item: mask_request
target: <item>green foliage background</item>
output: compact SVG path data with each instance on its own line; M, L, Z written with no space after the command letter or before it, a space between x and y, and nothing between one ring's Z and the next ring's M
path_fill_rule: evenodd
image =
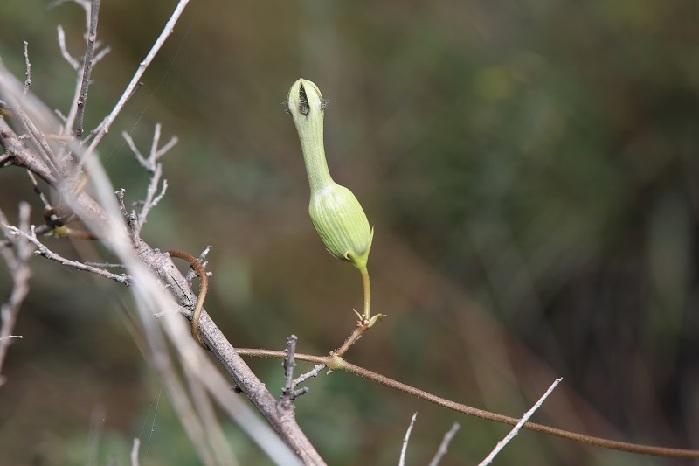
M141 198L147 179L119 135L126 129L146 149L156 121L181 141L164 161L169 194L151 215L143 235L154 247L198 252L211 244L212 285L206 307L235 345L282 349L287 335L299 335L299 351L321 354L337 346L350 331L362 298L358 273L327 255L307 216L307 182L293 124L280 103L295 78L313 79L331 102L326 114L326 143L332 175L356 193L376 230L371 260L374 311L389 315L347 354L350 361L449 398L519 417L559 375L566 379L537 415L537 420L573 430L648 444L699 448L699 29L699 5L693 0L591 0L380 2L194 0L103 145L100 155L114 181L133 201ZM21 312L5 370L8 381L0 390L0 464L126 464L133 436L142 437L143 465L196 464L195 455L141 355L129 318L129 293L114 285L36 258L31 293ZM299 421L330 464L396 464L403 434L413 411L420 412L410 445L408 464L426 464L454 420L462 425L444 464L472 464L485 456L508 428L455 414L345 374L335 373L309 381L310 394L297 401ZM22 40L29 41L34 91L52 107L67 109L76 78L57 50L56 24L64 24L73 54L82 54L83 12L73 4L47 10L43 0L4 0L0 6L0 58L19 76L23 76ZM96 67L85 124L93 128L111 108L169 16L176 1L103 0L98 35L113 51ZM639 465L682 464L603 451L523 432L498 458L497 464ZM35 199L20 169L0 170L0 207L13 218L18 199ZM242 464L266 464L257 449L232 425L226 428ZM282 386L279 362L250 361L271 389ZM66 255L94 254L94 246L47 240L49 246ZM5 270L0 272L0 302L10 291Z

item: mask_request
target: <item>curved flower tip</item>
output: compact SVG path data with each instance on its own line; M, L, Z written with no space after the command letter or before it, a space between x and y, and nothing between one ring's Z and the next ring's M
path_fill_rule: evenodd
M296 119L301 116L308 116L317 113L321 113L325 105L322 98L322 94L317 86L311 80L299 79L291 86L287 99L287 108L290 114Z

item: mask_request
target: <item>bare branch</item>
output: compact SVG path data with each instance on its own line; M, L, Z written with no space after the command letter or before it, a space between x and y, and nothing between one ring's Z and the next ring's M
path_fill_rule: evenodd
M146 198L143 201L140 213L137 218L136 229L135 234L140 235L142 229L147 220L147 217L151 209L157 205L164 196L168 188L167 180L163 180L160 192L155 194L162 176L162 164L157 164L155 172L152 175L148 186Z
M86 51L83 62L81 85L78 99L77 100L77 112L73 128L76 138L80 139L83 132L83 122L85 107L87 100L88 92L93 64L95 41L96 43L96 32L98 20L100 4L100 0L92 0L89 15L89 23L86 40Z
M111 47L110 46L106 46L98 51L95 55L93 59L93 64L97 64L98 63L111 51Z
M293 401L300 396L308 392L308 387L304 387L300 389L296 390L295 381L293 377L296 365L294 357L297 338L295 335L291 335L287 340L286 356L283 363L285 374L285 384L282 390L282 394L279 400L279 403L282 409L293 411Z
M41 225L36 227L35 225L34 230L37 236L39 236L51 232L55 227L48 225ZM4 239L6 240L0 241L0 250L4 250L12 246L14 240L8 239Z
M485 466L491 463L497 454L516 436L519 431L529 419L543 403L550 394L563 379L561 378L555 380L544 394L530 410L529 409L504 439L500 441L487 457L478 465L480 466Z
M136 145L129 133L125 131L122 131L122 136L133 153L136 159L146 170L151 171L150 165L148 161L142 154Z
M285 374L285 384L282 390L282 400L293 401L293 377L296 364L294 360L295 349L297 338L294 334L287 338L287 346L286 351L287 355L283 363Z
M411 436L413 427L415 423L416 419L418 413L416 411L412 416L411 421L408 428L407 428L403 442L401 451L398 466L405 466L407 446L409 442L410 436Z
M107 278L122 284L129 286L132 284L133 280L126 274L117 275L100 268L94 267L81 262L67 259L52 251L39 241L36 234L34 225L31 228L29 234L13 226L7 226L8 230L10 234L24 237L30 242L36 246L35 254L40 255L48 259L69 267L89 272L102 277Z
M29 59L28 50L28 42L24 41L24 48L25 70L25 77L23 93L26 96L32 83L31 74L31 63Z
M293 385L295 386L299 385L309 379L317 376L321 371L327 367L326 365L322 364L314 365L314 369L310 371L303 374L293 381Z
M487 420L514 426L518 423L520 419L484 410L446 399L403 383L367 369L350 363L332 354L328 356L319 356L296 353L295 358L301 360L325 365L332 371L346 371L385 386L430 402L437 405L457 412ZM607 439L578 433L527 421L522 425L525 429L578 442L603 448L650 456L685 458L699 458L699 450L689 449L659 447ZM240 355L247 355L266 358L286 358L286 352L261 349L241 348L235 348L236 352Z
M66 117L59 109L55 109L53 110L55 114L59 119L61 122L65 123L66 121ZM63 129L60 130L63 131Z
M16 251L13 255L6 249L3 254L7 258L14 256L7 263L12 276L13 286L9 299L0 309L0 315L2 322L2 329L0 329L0 387L5 382L2 373L2 367L6 355L13 338L22 338L11 335L21 306L29 290L29 280L31 276L31 270L29 263L33 249L26 239L19 238L14 241ZM20 203L18 223L20 229L25 231L29 229L30 208L28 204ZM0 226L7 236L11 231L7 226L7 221L4 215L0 210Z
M26 131L25 135L28 137L43 160L54 173L58 173L60 170L60 165L54 154L52 149L48 144L43 134L35 125L21 106L17 105L14 109Z
M8 268L11 272L17 269L19 265L16 254L13 250L8 247L3 247L0 252L2 252L3 258ZM0 211L0 229L2 230L8 244L8 246L12 246L16 244L16 240L10 239L9 236L6 225L10 224L1 209Z
M134 440L130 456L131 466L139 466L139 457L138 459L141 440L137 437L134 437Z
M178 140L177 136L173 136L165 145L156 151L156 159L158 159L164 155L168 152L177 144Z
M73 57L67 49L65 34L65 32L62 26L58 24L57 28L58 34L58 40L59 48L63 57L74 70L78 71L80 67L78 60Z
M48 4L47 9L52 9L63 4L71 2L75 3L83 7L83 8L87 8L87 0L54 0Z
M103 263L97 262L85 261L84 264L94 267L106 269L112 268L121 269L123 269L127 267L123 264L115 263Z
M234 350L223 334L207 315L202 316L201 328L211 349L236 384L268 421L273 430L261 420L248 404L230 390L230 381L220 374L188 334L181 316L171 312L164 312L162 318L155 320L154 313L177 308L191 299L191 288L166 255L159 253L127 230L119 211L119 199L115 201L114 190L95 157L91 157L77 143L68 142L71 151L79 155L89 175L90 189L75 191L67 184L66 173L47 171L48 182L62 194L65 201L79 217L128 268L129 275L138 286L132 287L143 326L148 336L149 360L161 375L183 425L199 450L213 448L205 438L202 444L197 428L202 418L195 403L189 397L180 380L182 371L195 375L217 403L275 463L287 465L299 464L299 459L310 464L324 464L322 459L291 415L278 409L277 401ZM33 154L35 148L25 148L21 140L4 121L0 119L0 140L5 150L12 149L10 156L3 159L16 165L42 162L37 166L47 165L41 155ZM146 60L136 72L141 75L156 52L170 33L187 2L180 1L166 28ZM33 119L38 114L44 118L42 128L59 127L51 111L29 94L27 101ZM131 84L121 102L96 132L98 141L106 133L135 86ZM3 93L13 96L21 95L21 84L17 93L14 76L7 74L7 80L12 85L0 87ZM0 62L0 80L7 73ZM21 160L22 151L26 152L27 160ZM163 368L168 365L175 370L168 371ZM90 151L97 146L93 139ZM182 366L174 369L174 363Z
M441 460L446 454L448 447L453 439L456 433L460 429L460 425L458 423L454 422L451 428L445 435L435 455L430 462L428 466L437 466Z
M50 202L39 186L38 181L35 174L31 171L27 169L26 172L30 179L33 187L33 191L37 194L43 205L45 210L50 210L52 207Z
M179 0L178 4L163 30L144 60L140 64L116 105L110 113L98 126L90 136L94 137L82 159L90 156L110 129L114 121L132 95L146 70L166 40L172 33L177 22L189 0Z
M37 175L50 185L55 186L58 182L53 171L42 158L36 156L35 154L25 147L23 143L17 136L4 119L0 118L0 144L8 158L8 162L15 165L26 168Z
M199 256L197 259L200 264L201 264L203 268L206 268L208 264L208 261L206 261L206 257L211 250L211 246L207 246ZM187 272L185 278L191 286L192 280L198 275L193 267L189 267ZM211 276L211 272L207 271L207 276Z
M151 209L157 205L164 196L168 188L167 180L163 179L160 192L157 192L162 177L163 165L157 161L168 152L177 142L177 137L172 137L160 150L158 147L162 126L160 123L156 123L154 134L149 154L147 158L143 156L130 135L125 131L121 132L123 137L139 163L143 167L151 174L151 176L147 190L146 198L142 202L141 210L137 218L134 234L139 235L146 221Z

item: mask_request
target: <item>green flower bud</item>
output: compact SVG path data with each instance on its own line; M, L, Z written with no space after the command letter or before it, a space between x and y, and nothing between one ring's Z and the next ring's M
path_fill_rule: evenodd
M321 92L313 82L300 79L294 83L289 92L287 102L288 111L292 115L300 139L302 151L309 180L310 194L309 213L313 224L330 254L342 260L348 261L360 269L366 269L373 233L362 207L352 192L348 189L334 182L330 175L324 150L323 137L323 123L324 103Z
M366 216L360 204L352 192L347 188L333 182L320 192L312 193L309 205L309 213L313 224L325 245L329 253L339 259L350 261L358 268L365 268L368 260L373 233Z

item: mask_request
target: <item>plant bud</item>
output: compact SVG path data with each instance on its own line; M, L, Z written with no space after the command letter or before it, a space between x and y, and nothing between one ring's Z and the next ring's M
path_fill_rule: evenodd
M287 100L287 108L293 118L300 140L311 193L309 207L309 212L313 225L330 253L339 259L349 261L359 269L366 268L373 234L363 209L354 195L350 190L334 182L329 173L323 143L323 115L324 103L321 92L313 82L300 79L294 83L289 92Z
M309 205L309 213L313 224L325 245L329 253L339 259L350 261L358 268L365 268L367 264L373 233L362 207L352 192L340 184L332 183L319 192L312 193Z

